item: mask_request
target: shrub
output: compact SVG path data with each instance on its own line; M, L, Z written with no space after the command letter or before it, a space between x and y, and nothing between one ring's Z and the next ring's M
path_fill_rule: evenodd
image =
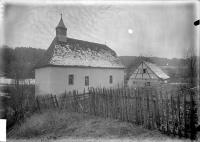
M34 86L30 85L19 85L13 84L15 85L7 85L3 88L3 92L7 94L6 95L2 97L1 102L3 110L1 118L7 119L7 130L13 126L14 124L22 119L26 116L30 114L34 109L34 93Z

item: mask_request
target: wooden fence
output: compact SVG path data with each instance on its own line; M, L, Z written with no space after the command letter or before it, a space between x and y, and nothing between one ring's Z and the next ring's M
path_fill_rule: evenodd
M37 98L37 103L39 108L48 106L47 103L51 107L58 107L61 109L67 109L68 111L72 111L84 113L88 113L92 115L100 116L105 118L118 119L124 121L131 122L149 129L157 129L168 135L183 137L188 138L194 139L196 137L196 133L195 126L196 122L195 118L197 118L195 111L195 98L193 98L194 95L189 91L175 91L165 92L151 88L138 88L137 90L131 89L117 89L93 88L89 90L89 93L78 94L77 90L75 91L62 94L58 102L56 96L49 95L45 97Z

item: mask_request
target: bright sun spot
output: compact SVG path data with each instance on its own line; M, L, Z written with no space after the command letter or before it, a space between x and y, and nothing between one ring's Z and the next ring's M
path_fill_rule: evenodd
M132 32L132 29L129 29L128 32L130 34L132 34L133 30Z

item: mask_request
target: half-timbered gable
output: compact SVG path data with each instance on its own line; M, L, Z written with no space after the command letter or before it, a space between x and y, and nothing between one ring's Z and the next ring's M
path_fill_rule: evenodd
M169 76L164 73L157 65L146 61L141 61L137 67L131 72L128 78L128 86L132 87L138 87L151 86L156 84L165 83L168 78L169 80Z

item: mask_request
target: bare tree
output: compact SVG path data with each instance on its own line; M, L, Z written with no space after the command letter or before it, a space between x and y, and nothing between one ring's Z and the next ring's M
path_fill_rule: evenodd
M190 48L186 51L185 56L185 64L187 67L188 68L187 75L190 80L190 83L191 87L195 87L196 81L196 79L195 79L197 76L197 58L198 60L196 53L195 55L195 50L194 48Z

